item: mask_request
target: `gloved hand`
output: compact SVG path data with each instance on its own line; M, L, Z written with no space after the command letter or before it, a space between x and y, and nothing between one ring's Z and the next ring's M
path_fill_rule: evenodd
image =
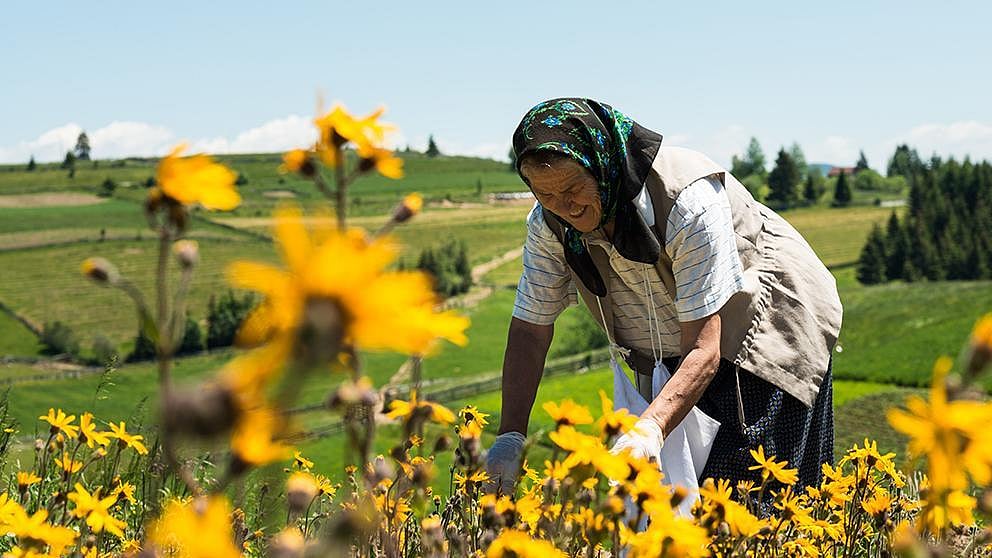
M485 492L492 493L498 490L501 495L513 495L515 484L520 472L520 462L525 440L525 436L519 432L510 431L499 435L488 450L486 456L486 470L490 479L484 486Z
M616 454L626 449L632 456L660 461L660 452L664 443L664 436L661 427L652 419L642 418L637 421L632 429L619 437L610 452Z

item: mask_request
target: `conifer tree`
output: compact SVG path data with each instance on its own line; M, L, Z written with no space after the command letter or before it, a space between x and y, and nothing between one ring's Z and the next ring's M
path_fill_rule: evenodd
M35 159L32 154L27 165L26 170L26 171L31 172L36 170L37 165Z
M881 228L876 224L873 228L859 258L857 269L857 279L863 284L869 285L883 283L886 279L886 243Z
M865 155L862 149L859 153L859 158L856 164L855 169L855 174L856 174L864 170L869 170L869 166Z
M844 207L850 204L852 197L851 189L845 173L842 170L836 181L833 205L839 207Z
M786 205L792 204L798 200L798 192L797 188L799 181L799 173L791 157L784 149L780 149L776 161L775 167L768 176L768 183L770 190L768 198L773 201L779 202Z
M424 153L429 157L437 157L441 154L435 142L433 135L430 135L429 137L427 149Z

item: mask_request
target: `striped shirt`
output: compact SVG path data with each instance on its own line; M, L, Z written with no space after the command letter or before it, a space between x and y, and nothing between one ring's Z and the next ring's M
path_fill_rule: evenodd
M672 261L677 293L669 293L654 266L628 260L620 255L599 229L581 236L587 247L597 246L605 250L610 263L605 280L613 301L614 332L618 345L652 355L654 345L659 343L665 356L680 355L681 322L696 320L717 313L732 295L743 289L742 267L737 250L729 200L721 183L712 177L692 182L677 198L666 225L665 249ZM523 253L523 271L518 285L513 316L532 324L550 325L569 306L577 303L577 294L561 245L545 222L539 205L535 204L527 219L528 231ZM654 211L645 190L634 202L649 226L654 224ZM656 314L649 312L653 304Z

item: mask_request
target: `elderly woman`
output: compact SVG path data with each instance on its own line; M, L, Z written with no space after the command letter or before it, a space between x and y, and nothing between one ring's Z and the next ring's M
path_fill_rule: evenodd
M580 296L612 342L628 350L627 362L636 373L638 391L650 403L633 430L620 438L614 450L625 448L644 458L658 455L666 437L695 406L721 423L701 478L757 479L749 450L763 446L765 451L799 469L799 486L818 483L822 463L832 461L833 440L831 354L840 330L842 311L834 279L799 233L778 215L755 200L734 176L699 152L661 145L663 136L641 126L611 106L588 99L562 98L539 103L525 115L512 137L518 172L538 200L528 217L523 266L505 352L499 435L487 454L487 471L504 494L513 490L529 420L557 316ZM651 376L657 356L674 374L655 398L651 392Z

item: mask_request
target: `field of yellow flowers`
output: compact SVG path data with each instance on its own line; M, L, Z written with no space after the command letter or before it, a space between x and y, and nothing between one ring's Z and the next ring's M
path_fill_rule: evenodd
M237 341L244 350L202 385L182 388L171 380L172 359L185 317L184 299L199 264L198 244L187 238L192 206L222 211L239 205L234 173L203 154L184 157L181 145L162 160L143 210L159 243L155 292L143 294L107 259L95 257L82 262L82 273L102 287L120 289L134 302L141 328L156 346L159 377L159 420L148 440L123 422L106 424L86 411L52 408L38 418L45 425L27 462L18 462L0 498L0 551L10 557L101 556L187 557L444 556L532 557L567 556L695 557L700 556L923 556L987 554L992 535L981 522L992 509L992 406L975 384L992 362L992 314L980 321L958 359L942 358L936 363L929 398L910 398L904 410L890 410L887 420L910 439L907 461L880 452L870 439L852 447L836 465L824 464L820 486L797 487L797 472L759 447L752 450L754 480L732 486L725 480L705 479L690 516L678 514L687 492L667 485L655 463L608 450L613 439L632 427L637 417L614 407L604 392L599 416L569 401L544 406L557 426L543 441L555 449L543 464L527 463L512 495L488 493L481 436L489 418L471 405L454 412L411 391L410 401L392 401L386 416L403 424L404 440L385 455L371 455L380 395L363 371L358 349L394 351L411 356L415 386L419 383L419 362L445 341L464 345L467 319L451 311L439 311L429 275L392 269L398 248L388 233L420 212L422 201L415 193L402 198L387 225L373 232L347 227L347 187L367 172L402 177L402 162L382 145L392 126L380 122L381 110L360 119L338 106L314 119L319 138L313 146L286 153L282 170L309 178L332 203L324 219L309 219L294 205L276 211L275 239L284 267L239 260L227 269L231 286L261 293L262 301L243 323ZM309 377L335 373L345 378L327 402L343 418L351 459L343 485L313 473L314 464L292 446L299 431L288 413ZM280 495L288 514L279 526L261 525L243 498L245 479L256 469L274 463L287 465ZM450 471L437 472L433 457L448 450L456 454ZM450 475L450 494L435 494L431 482L440 474ZM0 445L9 451L15 431L4 422ZM182 271L177 284L167 285L170 265Z

